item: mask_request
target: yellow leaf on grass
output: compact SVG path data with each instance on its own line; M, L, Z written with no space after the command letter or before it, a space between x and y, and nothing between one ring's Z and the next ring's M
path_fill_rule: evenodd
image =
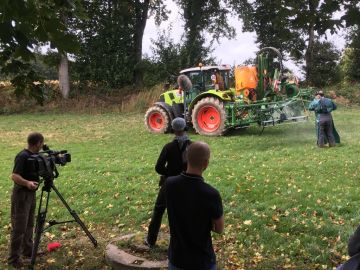
M112 206L114 205L110 204L105 207L109 209L112 208L114 207Z
M56 260L54 258L50 258L46 260L47 262L47 263L51 264L55 262Z
M250 220L246 220L242 223L245 225L252 225L252 221Z

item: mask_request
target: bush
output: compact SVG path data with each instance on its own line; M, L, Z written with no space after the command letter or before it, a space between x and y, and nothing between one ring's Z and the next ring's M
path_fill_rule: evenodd
M338 103L340 103L346 105L360 105L360 83L343 82L338 84L331 86L325 88L325 92L328 93L334 93L337 99Z

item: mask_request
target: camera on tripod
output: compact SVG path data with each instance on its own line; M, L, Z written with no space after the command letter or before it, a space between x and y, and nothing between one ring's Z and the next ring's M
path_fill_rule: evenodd
M45 186L48 180L50 182L55 178L59 176L56 166L57 165L65 166L67 162L71 162L71 154L66 151L68 150L63 150L59 151L51 150L47 145L43 145L43 150L37 154L32 155L28 160L40 177L45 180Z
M29 269L33 270L35 265L37 253L42 233L54 225L72 222L77 222L89 238L94 245L94 247L97 247L97 241L91 234L76 212L72 209L70 207L55 186L53 180L59 176L57 169L57 165L65 166L67 162L71 162L71 155L65 150L58 151L52 150L46 145L44 145L43 150L37 154L31 155L28 160L33 169L38 175L44 183L42 188L39 202L38 213L36 220L35 234L30 266ZM53 190L74 219L67 221L48 220L48 226L46 226L46 218L51 190Z

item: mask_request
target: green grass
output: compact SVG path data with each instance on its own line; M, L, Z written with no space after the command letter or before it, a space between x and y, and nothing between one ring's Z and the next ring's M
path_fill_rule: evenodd
M259 137L260 129L255 126L243 131L235 131L224 137L203 137L190 132L191 139L206 141L212 149L211 163L204 176L206 180L220 191L224 204L226 228L224 234L213 236L220 269L330 269L345 260L347 239L360 222L359 208L360 200L360 167L359 163L360 137L360 110L356 108L341 108L333 115L343 143L338 147L329 149L318 149L315 144L315 135L313 117L309 122L268 128ZM2 157L0 171L0 249L1 258L0 269L5 268L10 230L9 212L12 183L10 179L14 156L24 147L27 134L32 131L40 131L45 135L47 144L56 150L67 149L72 155L72 162L59 169L60 176L54 183L72 208L76 210L100 244L96 250L76 224L53 227L42 239L43 246L52 241L60 241L63 245L59 250L38 259L39 269L107 269L103 259L104 246L113 238L124 233L142 232L147 228L157 191L158 176L153 169L162 146L172 139L173 135L156 135L148 133L143 124L143 114L104 114L100 115L78 114L22 114L20 115L0 116L0 150ZM48 219L67 220L71 217L52 192L49 207Z

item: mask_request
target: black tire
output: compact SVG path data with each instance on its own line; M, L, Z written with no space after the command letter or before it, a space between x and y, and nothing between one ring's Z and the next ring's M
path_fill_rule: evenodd
M145 114L145 118L144 121L147 128L150 132L155 133L166 133L170 131L170 118L168 114L164 109L159 106L153 106L149 108Z
M216 98L212 97L207 97L202 99L196 103L192 112L192 120L193 126L197 133L203 135L214 136L218 136L222 135L226 130L225 124L226 118L226 113L224 107L223 102Z

